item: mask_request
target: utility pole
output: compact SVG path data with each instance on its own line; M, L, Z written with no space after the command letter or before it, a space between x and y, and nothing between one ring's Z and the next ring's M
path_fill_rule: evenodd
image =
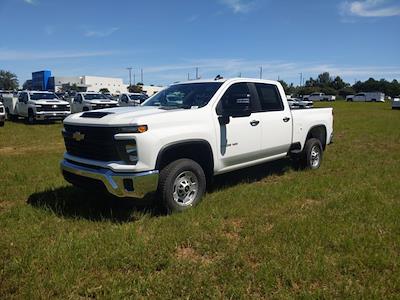
M131 79L131 73L133 68L132 67L128 67L126 68L129 72L129 86L133 85L132 84Z
M143 83L144 85L143 78L143 69L141 69L141 83Z
M304 85L303 84L303 73L299 73L300 77L300 86Z
M263 68L264 67L260 66L260 79L264 78L263 77Z
M198 74L199 69L200 68L196 67L196 80L199 79Z
M239 78L243 77L242 76L242 73L240 71L239 73Z
M190 81L190 73L188 71L187 76L187 80Z
M135 70L133 76L134 76L133 79L134 77L133 81L134 85L136 84L136 77Z

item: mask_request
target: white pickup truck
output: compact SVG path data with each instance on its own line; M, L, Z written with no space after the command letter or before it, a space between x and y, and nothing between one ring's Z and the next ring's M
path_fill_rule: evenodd
M45 91L21 91L15 97L13 94L3 95L3 101L6 112L6 117L9 119L13 119L19 117L23 117L27 119L28 123L32 124L37 120L62 120L69 115L70 115L71 111L69 103L66 101L58 99L58 98L54 93Z
M108 109L71 115L64 122L63 134L67 150L61 163L61 168L65 179L74 185L86 188L93 187L104 187L110 193L119 197L144 197L148 192L156 190L162 204L170 212L181 211L193 206L199 202L206 190L206 183L215 175L290 156L300 160L304 166L313 169L319 168L325 147L333 141L333 108L300 109L294 110L290 109L283 89L279 82L253 79L235 78L231 79L191 81L172 85L153 96L140 106Z
M116 107L118 105L118 101L109 99L104 94L95 92L80 92L82 93L77 93L73 100L71 104L73 114L78 112L94 110L108 108Z
M327 95L323 93L312 93L312 94L303 98L303 100L314 101L334 101L336 100L336 96L332 95Z

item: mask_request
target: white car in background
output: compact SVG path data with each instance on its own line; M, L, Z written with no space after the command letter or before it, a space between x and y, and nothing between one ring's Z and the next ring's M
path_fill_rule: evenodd
M307 97L302 98L305 100L312 101L334 101L336 100L336 96L332 95L327 95L323 93L313 93Z
M71 103L71 107L72 113L76 113L80 112L100 109L118 107L118 101L108 99L104 94L95 92L81 92L76 95Z
M346 97L347 101L361 102L385 102L385 94L380 92L362 92L355 95L351 98L347 98Z
M396 97L394 97L392 103L392 109L400 109L400 96Z
M0 103L0 127L3 127L4 126L5 118L5 109L1 101Z
M148 99L148 96L144 94L140 93L124 93L120 95L119 101L119 105L122 106L137 106L144 102L144 101Z

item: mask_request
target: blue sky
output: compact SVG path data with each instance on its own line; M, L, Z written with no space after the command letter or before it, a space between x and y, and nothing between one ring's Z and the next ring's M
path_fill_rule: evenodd
M333 0L201 0L136 1L120 0L0 0L0 68L14 71L22 82L30 77L33 70L50 69L55 75L66 76L91 75L121 77L128 83L128 66L132 66L139 79L139 69L143 67L145 84L165 84L185 80L189 72L192 79L195 75L195 67L199 66L199 74L204 78L213 77L218 74L228 77L236 76L257 77L262 65L264 78L275 79L280 78L298 85L300 72L307 78L327 70L333 75L340 75L351 83L371 77L400 80L400 0L363 0L355 1Z

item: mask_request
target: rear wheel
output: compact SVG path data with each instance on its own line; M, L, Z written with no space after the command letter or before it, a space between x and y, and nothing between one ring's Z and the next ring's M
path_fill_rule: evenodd
M199 164L192 160L188 159L180 159L171 163L161 170L159 179L158 192L163 207L170 213L183 211L196 205L201 201L206 189L206 178L203 170Z
M320 166L322 162L323 154L323 149L321 143L318 139L314 138L310 138L312 139L307 140L304 148L301 160L301 164L303 168L310 169L318 169Z
M1 121L0 123L0 127L3 127L5 123L3 122L5 121Z

